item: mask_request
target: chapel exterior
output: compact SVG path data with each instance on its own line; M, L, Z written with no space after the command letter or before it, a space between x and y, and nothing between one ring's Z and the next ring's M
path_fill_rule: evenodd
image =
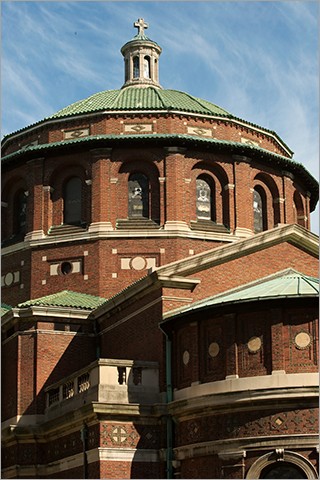
M160 46L146 35L147 24L140 18L134 25L139 32L120 49L124 59L124 84L120 89L100 92L64 108L53 115L3 138L2 150L2 478L318 478L318 237L310 231L310 214L318 203L318 184L276 132L248 122L207 101L184 92L162 88L159 80Z

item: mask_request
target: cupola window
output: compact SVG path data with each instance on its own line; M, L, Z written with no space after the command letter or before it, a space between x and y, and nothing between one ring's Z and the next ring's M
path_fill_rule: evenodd
M148 177L141 173L135 173L129 176L128 191L128 210L129 218L149 218L149 182Z
M150 78L150 57L145 55L143 63L144 73L144 78Z
M138 58L137 56L133 58L133 77L135 78L139 78L139 56Z
M210 184L208 180L203 178L196 178L196 196L197 194L196 203L196 211L197 219L202 220L211 220L215 221L215 217L213 201L213 188Z
M73 177L69 179L65 185L64 192L64 224L80 224L82 219L82 203L81 199L82 195L82 183L80 177Z

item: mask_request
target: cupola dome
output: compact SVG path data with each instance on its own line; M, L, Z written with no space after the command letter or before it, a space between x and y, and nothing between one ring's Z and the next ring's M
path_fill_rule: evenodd
M143 87L151 85L160 88L162 88L159 83L159 75L158 60L162 50L160 46L155 42L151 40L145 35L144 30L148 28L148 24L141 17L133 25L138 28L138 32L132 40L128 42L121 48L121 52L124 57L125 67L125 82L122 88L129 86Z

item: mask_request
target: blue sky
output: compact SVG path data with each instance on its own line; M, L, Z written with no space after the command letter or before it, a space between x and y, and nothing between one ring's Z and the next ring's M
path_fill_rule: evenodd
M319 158L318 38L319 6L317 1L202 1L124 2L120 1L28 2L1 0L2 34L1 70L2 82L2 136L38 121L64 107L99 91L120 88L124 81L123 59L119 48L136 34L133 22L142 16L150 26L146 34L163 48L159 65L161 85L165 88L177 89L211 101L239 117L275 131L294 152L294 160L303 164L318 180ZM319 232L319 208L312 215L312 231Z

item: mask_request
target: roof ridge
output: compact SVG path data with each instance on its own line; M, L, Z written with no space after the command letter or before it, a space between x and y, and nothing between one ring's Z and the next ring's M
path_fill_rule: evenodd
M202 100L213 106L226 113L229 117L234 118L233 115L226 111L226 110L215 104L214 103L204 99L200 99L200 98L193 95L189 93L184 91L180 91L175 89L169 89L170 91L184 94L184 95L192 100L197 102L202 108L205 108L212 116L212 112L210 113L209 107L200 101ZM218 113L214 114L220 116L220 114Z
M110 108L113 108L117 101L118 103L119 99L120 98L125 94L123 93L125 89L120 89L119 91L118 89L118 93L115 97L112 103ZM117 89L116 89L112 91L117 91Z
M164 99L162 93L159 89L152 86L147 88L153 88L153 89L155 93L158 97L161 103L163 108L165 107Z
M196 100L198 104L207 109L208 108L205 104L206 102L222 111L226 113L226 116L233 118L234 118L233 115L221 107L210 101L193 96L187 93L186 94Z
M46 302L52 300L57 299L66 295L74 295L79 296L84 298L88 298L98 300L104 301L108 300L106 298L86 293L74 291L72 290L61 290L61 291L33 299L27 300L29 301L22 302L17 305L18 308L22 308L34 305L46 301Z

